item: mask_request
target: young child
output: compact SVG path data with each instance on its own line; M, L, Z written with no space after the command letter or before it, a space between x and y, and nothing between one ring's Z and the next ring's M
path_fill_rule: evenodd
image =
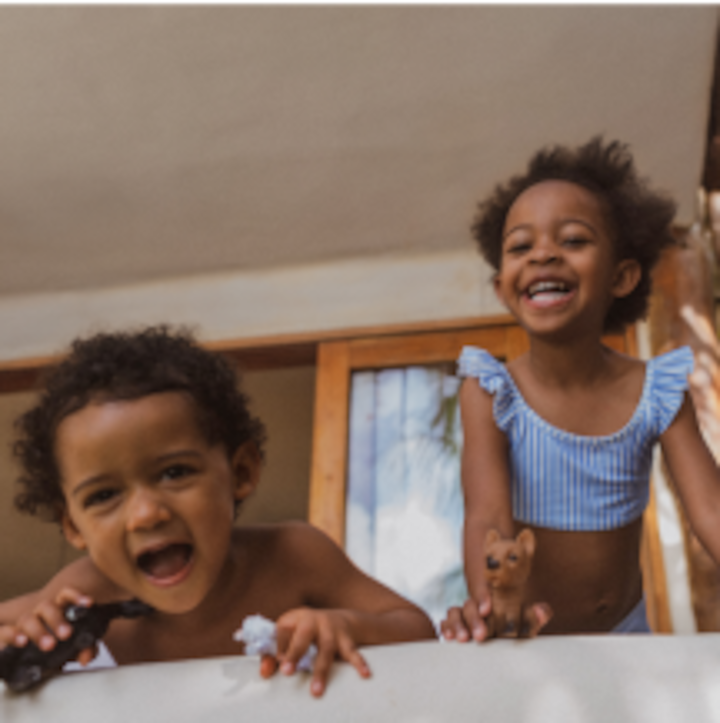
M50 375L38 404L17 421L20 436L14 448L23 470L17 507L32 514L43 510L59 523L68 542L89 554L61 571L43 590L0 605L0 643L22 645L31 639L46 651L71 632L61 612L70 603L86 604L138 597L156 610L147 617L114 621L103 641L118 664L235 654L243 651L232 635L247 615L260 614L277 622L278 656L262 659L261 674L291 673L312 643L317 647L310 692L322 695L332 661L338 657L351 663L364 678L371 674L357 646L435 637L432 624L422 611L356 569L341 550L321 532L303 523L234 527L236 511L259 483L265 434L262 424L251 416L232 370L220 356L201 349L189 336L158 327L131 334L101 334L74 343L70 354ZM93 651L82 651L81 660L87 663Z
M464 536L465 568L470 598L462 608L452 608L442 626L445 639L484 640L491 605L484 574L486 532L493 527L509 538L526 526L534 531L537 543L527 600L550 604L534 606L539 625L548 633L572 633L648 631L639 561L643 509L647 505L652 452L659 441L692 528L717 563L720 559L720 473L701 437L687 387L694 358L686 347L643 363L605 347L600 339L605 332L620 330L645 315L650 288L650 271L663 249L673 243L670 226L675 210L673 202L652 191L636 173L631 155L623 144L595 139L576 149L557 147L541 150L532 159L525 174L514 177L481 205L473 230L485 258L495 267L494 291L529 336L529 351L505 366L481 349L465 347L459 361L461 414L465 441L462 462L462 481L466 504Z

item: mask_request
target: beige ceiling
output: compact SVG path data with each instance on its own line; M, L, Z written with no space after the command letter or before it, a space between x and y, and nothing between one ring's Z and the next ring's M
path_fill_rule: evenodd
M702 166L712 70L717 9L711 6L219 6L0 6L0 294L90 288L223 270L240 270L370 255L464 248L469 244L467 228L476 198L508 173L521 169L530 151L547 142L580 142L599 132L631 142L643 170L680 199L682 220L689 220Z

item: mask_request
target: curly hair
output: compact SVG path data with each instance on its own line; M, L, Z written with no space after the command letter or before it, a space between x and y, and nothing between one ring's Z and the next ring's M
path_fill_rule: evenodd
M68 356L47 373L38 403L15 421L17 437L13 445L13 452L21 467L21 473L17 481L21 489L15 497L15 505L20 511L34 514L45 511L53 522L61 519L65 504L55 452L55 438L58 427L64 418L81 409L93 400L132 400L156 393L174 391L185 393L193 400L200 430L211 444L222 443L230 456L244 442L253 441L262 457L266 436L263 424L249 413L247 396L240 391L235 371L223 357L200 347L187 329L172 330L166 326L155 326L137 332L101 333L73 342Z
M676 243L671 227L676 210L676 203L664 194L651 190L645 178L639 178L627 145L615 140L606 144L599 136L576 148L557 146L543 148L532 157L524 174L514 176L505 184L498 185L487 199L479 203L472 230L485 260L496 269L500 270L504 224L510 209L519 196L531 186L549 180L561 180L571 182L585 188L596 196L605 210L615 246L617 260L634 259L639 263L642 273L638 285L628 296L614 300L605 319L605 331L620 331L627 325L645 316L651 287L650 273L664 248Z

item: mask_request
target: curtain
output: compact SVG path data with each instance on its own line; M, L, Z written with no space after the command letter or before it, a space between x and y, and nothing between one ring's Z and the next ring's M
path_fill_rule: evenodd
M346 551L360 568L422 607L437 624L450 605L461 604L466 597L461 548L463 509L459 470L462 437L457 398L459 381L445 366L415 367L353 373L351 388L346 535Z

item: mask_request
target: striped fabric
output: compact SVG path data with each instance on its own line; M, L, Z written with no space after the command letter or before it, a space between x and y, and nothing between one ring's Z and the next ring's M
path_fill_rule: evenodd
M618 432L605 436L578 436L550 425L528 406L504 365L483 349L465 346L458 362L458 376L477 378L482 388L494 395L493 408L496 425L509 437L513 509L516 521L561 530L609 530L628 524L641 515L648 501L652 449L658 438L670 424L679 410L688 386L687 378L693 367L693 353L687 346L647 361L645 381L640 401L630 421Z

